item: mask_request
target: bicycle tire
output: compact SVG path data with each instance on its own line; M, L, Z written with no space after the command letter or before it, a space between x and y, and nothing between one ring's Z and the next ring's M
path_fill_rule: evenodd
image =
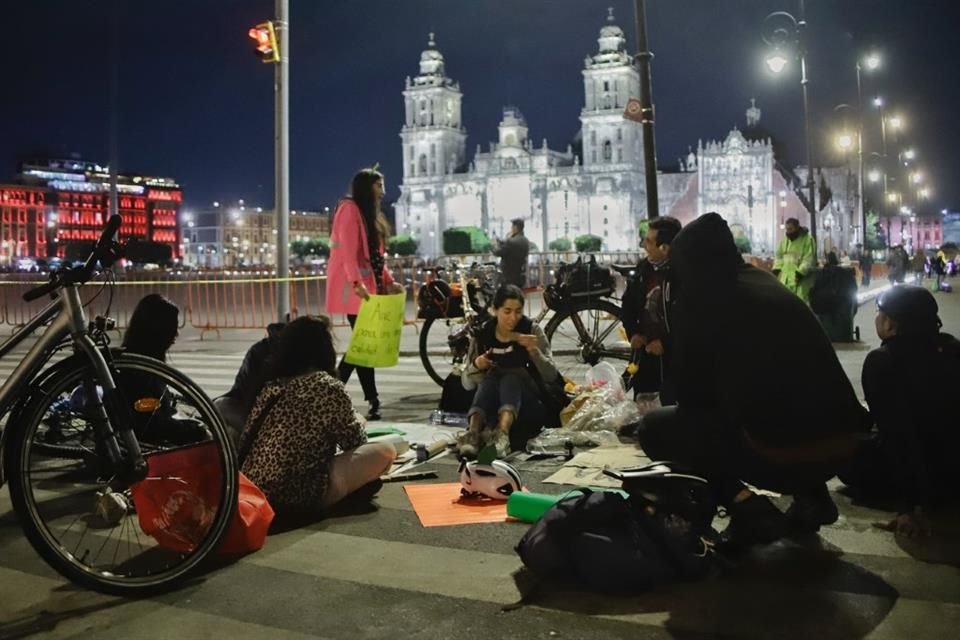
M619 331L619 320L620 308L608 299L598 298L588 298L566 304L555 312L544 328L544 332L551 345L552 356L559 371L565 377L579 382L588 367L592 367L605 358L629 361L631 352L626 344L621 348L608 347L604 343L608 338L614 342L620 340ZM585 312L597 312L593 315L595 336L583 335L579 327L576 327L576 335L572 338L569 332L559 332L564 335L558 335L558 331L565 322ZM604 327L603 332L599 331L600 313L612 318Z
M435 336L440 332L436 329L431 335L431 330L435 327L449 328L448 322L452 320L460 324L465 324L464 318L445 318L429 317L424 322L420 330L419 343L419 352L422 363L426 372L434 382L442 387L446 377L452 371L456 354L450 349L448 341L449 331L442 334L442 341L438 341L436 345L430 344L431 336L434 336L433 340L437 340ZM449 371L438 369L439 362L449 362ZM434 364L433 359L438 359L438 365ZM436 353L437 348L442 349Z
M44 388L35 393L8 434L3 461L14 511L27 539L44 561L71 582L93 590L113 595L139 597L167 590L197 570L206 557L214 550L229 526L237 503L238 473L233 445L222 419L203 390L185 375L162 362L134 354L124 354L112 359L111 370L118 380L127 375L152 376L163 383L163 396L176 394L178 415L181 409L195 409L202 420L202 433L210 438L197 443L214 442L222 481L214 513L204 525L203 538L188 552L173 552L157 544L145 549L144 543L156 542L146 532L136 533L140 522L130 499L118 522L91 528L91 511L74 518L58 538L63 523L43 520L45 513L66 520L60 512L72 502L83 504L90 495L74 488L78 486L77 476L90 476L91 472L78 468L61 471L69 480L62 495L53 490L57 476L45 477L47 473L58 472L40 450L34 452L32 439L48 409L92 374L92 366L86 362L61 370L46 380ZM95 564L110 538L103 542L92 564L86 564L91 550L119 527L121 536L128 525L139 549L132 548L130 537L126 541L126 550L139 552L119 565L115 565L122 543L116 542L112 563L108 566ZM129 573L144 564L144 559L167 560L167 565L140 576ZM77 523L83 530L73 550L68 549L67 536ZM32 486L33 463L37 463L36 474L44 473L45 478L39 481L42 503ZM165 450L158 439L154 445L143 444L147 455ZM96 475L92 474L91 489L107 484ZM154 415L146 415L149 426ZM89 540L84 542L86 534L91 531Z

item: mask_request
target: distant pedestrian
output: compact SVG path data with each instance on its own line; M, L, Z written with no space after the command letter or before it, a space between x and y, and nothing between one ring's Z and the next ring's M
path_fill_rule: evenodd
M906 275L908 260L906 252L902 245L897 245L889 250L886 263L887 269L887 276L891 285L903 283Z
M926 256L922 250L917 250L911 260L911 270L913 273L917 283L922 283L926 274L927 264L927 260Z
M785 236L778 247L774 264L773 271L783 285L809 305L809 293L813 283L814 272L816 268L817 252L816 245L807 228L801 227L799 221L795 218L790 218L785 223Z
M866 287L870 286L873 264L873 256L872 251L866 248L862 248L860 255L859 261L861 273L861 286Z
M383 175L374 169L363 169L352 179L351 194L339 202L332 221L331 248L327 271L326 312L330 314L339 313L346 314L351 329L355 324L362 300L367 299L371 293L398 293L403 291L402 284L396 283L385 261L384 250L391 229L380 207L385 191ZM376 385L374 369L351 365L342 360L338 368L339 379L346 383L356 367L365 399L369 403L368 420L381 419L379 397Z
M509 237L495 246L492 253L501 258L501 277L500 284L512 284L522 289L526 283L526 270L530 247L530 243L524 235L524 221L518 218L511 221L511 232Z

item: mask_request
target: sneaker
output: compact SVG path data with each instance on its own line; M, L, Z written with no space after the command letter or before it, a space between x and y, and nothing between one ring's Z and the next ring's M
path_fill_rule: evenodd
M499 429L496 429L488 434L487 442L495 447L497 456L499 458L504 458L512 451L509 434Z
M730 523L721 535L724 551L737 553L755 545L769 544L784 537L788 531L787 520L783 513L765 496L753 495L744 501L730 505L727 509L730 516Z
M786 512L786 517L795 531L802 533L816 533L821 526L833 524L839 519L839 512L827 489L826 485L821 485L814 490L795 494L792 503Z
M479 430L470 428L466 430L457 436L457 447L460 458L468 459L476 459L481 445L481 435Z
M376 400L370 403L370 407L366 415L367 421L375 421L383 419L380 412L380 404L378 400Z

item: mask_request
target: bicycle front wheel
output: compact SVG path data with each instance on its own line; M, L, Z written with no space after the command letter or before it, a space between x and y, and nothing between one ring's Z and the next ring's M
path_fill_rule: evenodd
M631 356L629 344L621 334L620 308L608 300L600 299L585 299L560 309L551 317L544 330L551 347L552 356L559 372L566 378L579 384L584 382L588 370L602 360L617 360L628 362Z
M44 560L64 577L84 587L115 595L139 596L169 588L193 570L213 550L226 531L236 506L238 473L233 445L222 420L205 393L187 377L158 360L122 353L111 363L121 402L130 409L134 429L150 469L146 479L126 486L118 481L105 452L103 426L98 424L95 394L101 394L92 366L83 359L49 377L13 423L3 455L12 504L28 540ZM49 446L53 434L84 454L66 457Z
M462 365L469 346L469 337L466 332L468 327L465 317L447 318L435 318L431 317L426 320L421 328L419 342L419 349L421 360L427 373L438 385L442 386L445 380L458 366Z

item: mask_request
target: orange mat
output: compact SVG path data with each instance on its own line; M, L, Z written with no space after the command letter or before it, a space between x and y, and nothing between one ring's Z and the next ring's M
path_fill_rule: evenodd
M404 487L408 497L423 526L430 527L484 523L495 523L511 521L506 512L506 501L495 501L487 499L460 499L460 483L440 483L438 484L409 484Z

